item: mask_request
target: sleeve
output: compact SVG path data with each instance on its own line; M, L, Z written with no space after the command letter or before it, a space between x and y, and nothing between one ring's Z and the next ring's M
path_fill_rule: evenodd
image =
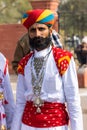
M25 87L23 80L24 81L23 75L19 74L18 77L17 85L16 96L16 108L14 114L13 122L12 123L11 130L21 130L21 121L24 108L25 104L26 101L24 96L25 90L24 86Z
M72 57L68 68L66 72L65 73L62 78L63 78L64 91L67 104L68 111L69 113L70 122L71 130L83 130L83 126L82 113L80 101L80 97L78 87L77 73L76 72L75 63L73 57Z
M7 128L10 128L11 126L13 115L15 106L14 99L11 86L10 81L9 72L8 71L8 67L7 65L7 70L5 75L4 76L4 82L5 94L5 98L7 102L4 106L6 115Z
M14 58L12 62L12 66L14 71L15 71L16 74L17 72L17 70L18 64L21 59L22 57L23 59L24 54L22 46L20 44L21 41L18 41L14 54Z
M23 36L22 37L17 43L17 44L14 54L14 58L12 62L12 66L14 71L17 73L17 69L19 61L26 55L29 53L30 53L30 47L29 42L28 33Z

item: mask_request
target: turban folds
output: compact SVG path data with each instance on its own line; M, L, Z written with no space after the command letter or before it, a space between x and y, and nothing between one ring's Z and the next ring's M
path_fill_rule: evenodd
M82 38L82 43L87 43L87 36L84 36L83 40Z
M54 14L52 13L53 12L47 9L41 10L43 9L37 9L35 10L30 10L26 12L23 16L22 20L22 24L28 29L29 29L29 27L33 25L35 23L39 23L47 25L49 27L51 27L54 23Z

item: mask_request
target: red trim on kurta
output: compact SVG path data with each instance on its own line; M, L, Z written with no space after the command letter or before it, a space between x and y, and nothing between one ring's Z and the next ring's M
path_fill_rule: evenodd
M53 50L53 54L56 64L57 67L61 76L65 73L69 65L72 55L71 53L66 50L59 48L53 47L52 50Z
M6 114L2 114L2 116L0 112L0 121L2 118L6 118Z
M17 71L19 71L17 72L24 75L24 68L27 63L29 59L32 55L33 53L32 52L30 53L24 57L23 58L19 63Z
M7 59L5 64L4 71L4 75L6 75L7 69L8 61Z
M67 51L56 47L52 47L53 55L58 69L61 76L65 73L69 65L72 55L71 53ZM27 63L29 59L32 55L34 52L33 52L29 54L24 57L20 62L18 66L18 73L25 75L24 74L24 70L25 66Z

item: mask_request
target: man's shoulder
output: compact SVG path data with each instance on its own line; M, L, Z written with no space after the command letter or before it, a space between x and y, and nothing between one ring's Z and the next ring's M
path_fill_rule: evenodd
M66 50L59 48L53 47L53 54L56 64L57 67L61 76L65 73L68 68L72 55L72 53Z
M23 74L24 74L24 70L25 66L32 55L34 53L32 52L28 54L21 59L18 65L18 70L17 68L18 73Z
M22 41L28 38L28 33L25 33L20 39L20 41Z
M56 54L57 58L59 57L70 56L71 58L72 54L72 53L67 50L61 48L55 47L53 47L53 52L55 56Z
M19 44L22 46L26 45L24 44L29 44L29 40L28 33L24 34L18 41L18 45Z

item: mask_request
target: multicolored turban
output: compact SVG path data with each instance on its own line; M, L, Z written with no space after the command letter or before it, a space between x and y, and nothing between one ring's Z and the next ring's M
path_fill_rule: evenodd
M39 23L47 25L49 27L51 27L54 23L54 15L52 11L47 9L41 10L43 9L37 9L33 10L28 10L23 16L22 20L22 24L28 29L29 29L29 27L33 25L35 23Z

